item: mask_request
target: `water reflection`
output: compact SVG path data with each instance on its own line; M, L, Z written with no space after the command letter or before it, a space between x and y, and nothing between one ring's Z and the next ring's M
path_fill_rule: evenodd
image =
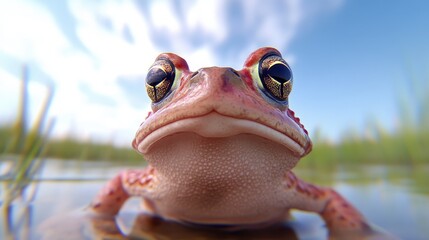
M72 239L162 239L167 240L172 239L204 239L208 240L223 239L328 239L398 239L391 235L382 231L361 232L349 233L340 232L327 234L326 229L320 225L314 223L316 222L305 223L294 220L267 227L244 230L236 229L225 226L215 226L185 225L165 220L143 213L133 217L132 215L123 214L117 217L109 217L91 216L82 212L79 214L57 217L50 219L44 223L41 228L43 240L57 239L61 239L65 236Z
M30 235L29 232L30 226L31 206L27 205L23 207L20 211L19 216L14 212L14 208L11 206L4 206L3 204L2 208L3 232L3 239L9 240L20 239L30 239Z
M92 239L298 239L293 229L286 225L280 225L261 230L243 231L228 231L212 228L207 228L186 226L172 222L167 221L142 213L133 218L125 215L116 218L112 217L108 217L80 216L79 220L76 214L74 217L76 221L72 221L75 225L68 225L68 229L72 226L77 229L72 231L73 239L84 239L88 237ZM59 239L64 237L64 223L59 227L53 227L58 223L70 220L70 215L64 219L52 219L52 221L46 222L43 227L43 239Z
M129 239L150 238L175 239L188 237L204 239L233 239L272 238L276 237L294 239L326 239L328 235L323 222L317 215L299 212L293 212L293 220L289 222L266 229L247 231L220 231L216 229L185 226L155 218L140 212L138 199L131 200L117 218L96 218L85 215L82 210L90 201L107 180L126 167L118 165L114 166L107 166L103 163L70 161L48 161L39 181L38 191L33 201L27 205L23 205L21 201L15 201L7 208L2 204L3 216L0 221L2 239L38 239L42 236L46 239L57 239L61 236L71 239L83 239L71 236L83 236L92 239L96 236L108 236L114 239ZM319 184L332 186L349 200L374 224L403 239L425 239L429 234L427 226L429 219L429 207L427 203L429 192L429 185L427 185L429 165L424 165L417 168L402 166L363 166L351 168L337 168L330 171L325 170L297 168L296 174L307 181ZM370 238L375 236L371 234L365 238Z

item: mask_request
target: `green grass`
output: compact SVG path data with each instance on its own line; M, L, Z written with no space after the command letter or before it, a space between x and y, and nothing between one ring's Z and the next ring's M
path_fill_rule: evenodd
M123 161L142 161L142 157L134 150L129 147L118 147L108 143L104 143L86 142L79 140L71 138L66 138L64 139L54 139L47 144L47 148L46 153L49 157L58 158L88 160Z
M339 143L333 144L317 135L312 152L300 162L300 166L317 167L327 167L347 165L366 164L404 164L410 166L429 163L429 80L414 78L408 82L403 83L404 86L400 86L401 91L398 95L398 110L397 125L396 129L392 132L387 131L382 125L374 121L368 123L366 131L367 135L361 134L351 129Z
M111 161L142 161L142 156L130 147L120 147L107 143L99 143L79 140L71 137L60 139L51 138L47 140L45 139L43 143L43 148L38 148L34 145L33 151L42 152L44 157L60 159L93 160L96 161L98 160ZM17 134L13 126L3 125L5 126L0 126L0 155L20 155L23 153L23 149L17 147L13 144L14 138ZM43 137L39 136L35 136L36 139L42 139ZM28 149L25 154L29 154Z
M37 152L43 152L43 156L51 158L60 159L92 160L95 161L101 160L106 161L142 161L142 156L130 147L120 147L107 143L99 143L79 140L71 137L60 139L52 138L44 141L43 148L38 148ZM0 155L13 155L17 156L22 154L22 148L12 147L13 136L17 135L13 127L5 125L6 126L0 126ZM38 136L34 138L40 139L43 137Z
M359 138L357 139L353 138L345 139L341 142L336 144L330 144L327 142L315 142L312 152L300 162L300 166L317 167L330 167L334 165L340 166L343 165L370 164L400 164L415 165L429 163L429 134L426 130L421 132L415 131L409 131L390 134L384 134L377 139Z

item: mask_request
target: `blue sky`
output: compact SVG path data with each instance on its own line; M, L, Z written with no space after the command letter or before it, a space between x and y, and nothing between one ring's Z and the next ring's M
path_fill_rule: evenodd
M426 11L429 7L429 1L332 0L316 1L307 0L267 1L248 0L243 1L91 1L76 0L62 1L12 1L0 0L0 123L11 121L15 118L21 64L28 64L30 71L30 96L33 116L46 95L46 85L52 85L56 88L49 116L57 121L52 135L59 137L70 135L92 140L111 141L123 145L129 144L137 128L149 109L150 103L144 88L144 79L147 69L160 52L174 52L186 59L192 70L213 65L228 66L240 69L248 54L263 46L272 46L278 48L290 64L294 73L294 88L290 97L290 107L294 110L311 133L318 129L326 136L334 140L340 139L345 130L352 128L363 134L368 120L375 120L392 132L398 124L398 102L412 77L420 79L429 77L429 18Z

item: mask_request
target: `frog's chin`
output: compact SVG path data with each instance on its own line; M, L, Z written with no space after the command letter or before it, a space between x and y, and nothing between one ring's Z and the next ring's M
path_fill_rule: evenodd
M239 119L223 115L216 112L211 112L208 114L197 117L182 119L159 128L147 135L137 146L137 150L143 154L148 153L153 144L166 137L180 133L191 132L207 138L222 138L229 137L241 134L252 134L272 141L280 144L286 147L296 156L302 156L307 150L299 144L291 137L274 129L260 123L245 119Z

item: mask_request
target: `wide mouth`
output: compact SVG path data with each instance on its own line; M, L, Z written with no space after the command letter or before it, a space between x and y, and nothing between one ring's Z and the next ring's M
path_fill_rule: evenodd
M250 134L262 137L280 144L289 149L294 155L301 156L305 154L306 149L289 136L268 126L251 120L241 119L223 115L217 112L213 111L207 114L195 117L186 118L175 121L161 127L151 132L138 143L137 150L143 154L148 153L153 145L163 138L174 134L186 132L191 132L207 138L218 138L234 136L240 134Z

